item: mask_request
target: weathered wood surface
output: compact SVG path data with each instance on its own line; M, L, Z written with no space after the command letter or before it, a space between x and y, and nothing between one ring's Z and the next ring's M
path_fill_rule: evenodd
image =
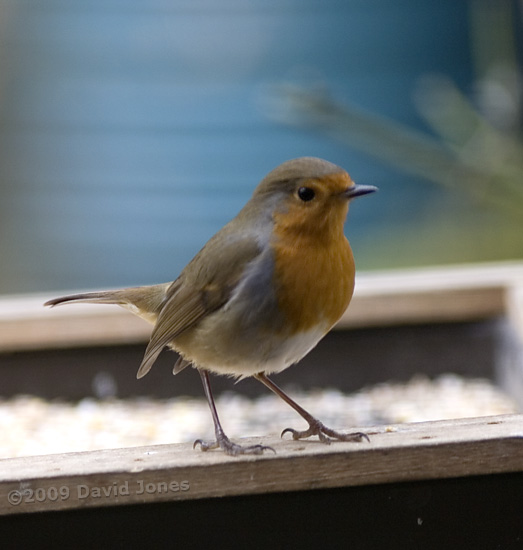
M338 328L392 325L396 324L476 320L506 315L510 307L510 316L523 326L523 301L521 297L523 286L523 264L515 262L506 263L404 270L361 274L357 278L355 295L349 308L338 324ZM151 326L117 306L80 304L50 309L41 306L51 295L47 294L0 298L0 351L8 351L107 344L121 344L146 341L151 333Z
M322 444L316 441L289 441L274 437L245 439L245 443L264 443L272 446L277 454L268 452L262 456L229 457L218 451L203 453L186 444L131 448L0 460L0 514L7 514L141 503L352 486L370 484L447 478L523 471L523 415L502 416L398 425L367 429L371 442Z

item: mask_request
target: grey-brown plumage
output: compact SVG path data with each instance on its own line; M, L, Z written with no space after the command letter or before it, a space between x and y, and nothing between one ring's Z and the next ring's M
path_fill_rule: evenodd
M73 302L118 304L155 325L137 375L139 379L148 372L166 345L179 352L181 356L172 370L175 374L192 363L200 371L213 416L218 443L227 453L260 452L264 447L243 448L231 443L223 434L212 399L207 371L239 377L254 376L283 398L283 393L266 377L267 373L281 371L300 359L319 341L341 314L352 294L354 267L350 248L343 234L343 225L350 198L375 190L370 187L356 186L344 170L329 162L308 156L283 163L264 178L240 213L212 237L172 283L66 296L48 301L45 305L52 306ZM283 310L290 303L277 294L284 288L276 278L276 252L282 252L286 258L297 257L300 268L296 276L306 275L304 281L312 286L303 293L304 304ZM316 262L314 274L322 274L320 259L307 256L311 251L322 256L327 273L334 273L332 284L318 288L329 295L328 312L314 292L318 278L308 273L311 262ZM311 423L311 430L325 440L326 429L285 395L285 400ZM286 293L294 295L290 290L296 266L285 274ZM291 319L288 315L306 311L307 319ZM341 294L340 304L332 303L338 288ZM314 246L307 246L307 239L314 239L318 235ZM330 246L328 254L323 254L323 244ZM340 244L340 256L332 247ZM300 234L305 237L302 245L298 246ZM201 441L202 448L211 448Z

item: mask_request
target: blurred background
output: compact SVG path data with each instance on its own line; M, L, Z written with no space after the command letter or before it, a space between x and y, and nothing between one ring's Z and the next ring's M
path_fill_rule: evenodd
M512 0L395 0L89 0L0 0L0 294L161 283L173 279L209 237L238 212L262 177L282 161L302 155L320 156L345 167L358 183L379 185L380 193L353 205L347 225L359 270L523 258L523 175L522 108L523 3Z

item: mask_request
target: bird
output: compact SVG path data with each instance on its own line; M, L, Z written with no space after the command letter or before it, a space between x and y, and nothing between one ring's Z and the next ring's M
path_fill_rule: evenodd
M190 366L194 367L200 375L214 425L215 441L197 439L192 447L204 451L219 449L232 456L263 453L274 448L263 445L241 445L232 441L224 432L215 404L209 374L227 375L237 379L253 377L285 401L309 424L308 429L300 431L287 427L281 434L290 433L295 441L316 435L321 442L369 440L363 432L344 433L329 428L298 404L267 376L280 372L301 360L333 327L347 308L354 292L355 267L352 249L343 231L350 200L377 191L375 186L356 184L344 169L328 161L314 157L300 157L283 162L264 177L240 212L210 239L172 282L113 290L75 294L48 300L44 306L74 303L117 304L154 325L136 378L141 378L147 374L162 351L167 347L180 354L173 368L173 375Z

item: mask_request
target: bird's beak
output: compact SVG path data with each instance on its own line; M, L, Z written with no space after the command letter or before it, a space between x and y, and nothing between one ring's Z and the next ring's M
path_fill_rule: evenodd
M377 191L378 189L377 187L369 185L360 185L354 184L353 186L346 190L344 194L348 199L352 199L361 196Z

